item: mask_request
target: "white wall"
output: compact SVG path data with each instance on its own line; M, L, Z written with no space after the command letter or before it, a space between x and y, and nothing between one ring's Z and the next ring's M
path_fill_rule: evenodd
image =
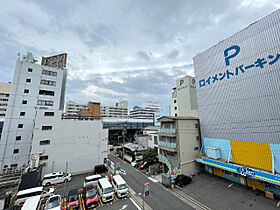
M0 143L0 169L2 169L4 165L18 164L19 167L28 164L32 141L31 138L34 125L35 113L36 115L35 108L44 106L37 105L37 100L50 100L54 102L52 109L63 109L65 86L67 70L58 69L40 65L33 63L34 57L30 54L21 60L17 60L9 99L8 106L5 118L5 121ZM54 91L56 95L50 96L39 95L39 89ZM56 81L56 86L42 85L40 83L41 79ZM42 69L57 72L57 76L51 76L42 74ZM14 149L19 149L19 153L13 154ZM16 141L16 136L21 136L21 140ZM28 89L30 93L24 93L24 89ZM20 116L20 112L25 112L25 116ZM18 124L23 124L23 128L18 128ZM27 101L27 104L22 104L23 99ZM32 68L32 72L28 72L28 68ZM26 79L31 79L31 82L26 82ZM43 107L46 108L51 108L49 107Z
M47 165L43 167L43 175L52 172L52 166L54 171L66 171L66 162L68 162L68 172L72 173L75 172L88 171L93 169L96 164L103 164L105 158L107 158L108 138L108 130L103 129L103 125L101 120L62 120L61 117L62 111L55 111L55 116L51 116L47 117L43 115L45 111L53 111L51 110L37 110L37 114L35 124L33 136L32 149L31 153L33 154L43 152L43 155L48 155L48 160L40 161L42 163L47 163ZM42 131L42 125L52 125L52 130ZM50 140L50 145L40 145L40 141L46 139L46 138Z

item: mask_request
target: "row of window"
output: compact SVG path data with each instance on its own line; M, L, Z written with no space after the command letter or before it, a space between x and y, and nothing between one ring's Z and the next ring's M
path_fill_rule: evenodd
M42 80L41 79L40 84L44 85L55 86L56 86L56 81L46 80Z
M0 108L0 111L6 111L6 109L4 108Z
M37 101L37 105L49 106L53 106L54 101L53 103L53 101L39 100Z
M43 90L39 90L39 94L41 95L45 95L54 96L55 92L53 91ZM29 93L29 89L24 89L24 93ZM0 105L1 107L1 103Z
M55 72L47 70L42 70L42 74L47 75L53 76L57 76L57 72ZM33 72L33 69L32 68L28 68L28 72Z
M0 93L0 97L1 96L9 97L9 94L4 93Z
M0 98L0 101L8 101L8 99L6 98Z
M46 75L55 76L56 77L57 76L57 72L55 72L47 70L42 70L42 74Z
M7 104L4 104L0 103L0 106L7 106Z

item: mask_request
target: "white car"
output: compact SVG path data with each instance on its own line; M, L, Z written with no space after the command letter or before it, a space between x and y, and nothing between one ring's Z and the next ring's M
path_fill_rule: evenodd
M42 186L48 186L60 183L66 182L70 182L71 180L71 174L63 172L55 172L57 173L46 174L43 179L42 184Z
M24 203L27 199L37 197L35 196L40 196L40 198L43 198L47 197L52 196L54 192L54 188L42 187L43 186L39 187L31 188L19 191L16 195L15 205L19 205Z
M50 197L49 197L45 204L45 206L44 210L61 210L61 196L59 195L54 195Z

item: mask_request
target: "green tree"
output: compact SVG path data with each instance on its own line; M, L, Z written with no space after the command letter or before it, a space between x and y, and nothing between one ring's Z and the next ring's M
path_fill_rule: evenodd
M157 156L156 152L154 151L156 150L154 150L150 148L142 152L144 162L145 161L153 161Z

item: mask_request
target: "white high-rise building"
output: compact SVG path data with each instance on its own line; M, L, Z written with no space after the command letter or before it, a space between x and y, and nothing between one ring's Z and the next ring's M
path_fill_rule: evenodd
M67 70L62 67L62 68L39 65L30 52L21 58L18 59L16 65L8 103L4 126L2 133L0 145L0 166L2 170L5 167L20 167L28 164L31 150L32 140L32 134L34 126L34 122L36 113L36 109L56 109L63 110L64 106L65 90ZM56 65L53 58L51 65ZM58 61L56 66L59 66Z
M121 101L117 103L116 102L116 106L102 106L100 107L100 111L101 117L103 117L108 118L106 117L113 118L128 118L128 101L126 100L122 101Z
M5 116L8 104L8 101L10 93L11 83L1 82L0 83L0 118L4 118Z

